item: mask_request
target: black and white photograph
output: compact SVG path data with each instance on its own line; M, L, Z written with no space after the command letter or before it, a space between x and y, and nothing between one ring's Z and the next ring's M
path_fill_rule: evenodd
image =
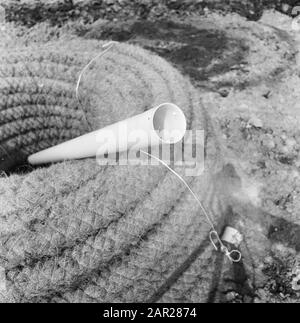
M0 0L0 304L96 303L97 320L178 319L199 319L203 304L212 303L234 304L300 303L300 1L287 0Z

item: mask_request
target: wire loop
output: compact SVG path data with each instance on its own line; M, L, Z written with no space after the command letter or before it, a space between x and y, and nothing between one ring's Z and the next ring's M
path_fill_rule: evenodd
M231 251L226 253L226 255L229 259L231 262L235 263L239 263L241 261L242 257L242 255L240 251L238 250L233 250ZM234 256L235 255L237 256Z
M214 235L220 245L220 251L224 253L231 262L236 263L240 262L242 258L242 255L240 251L236 250L229 251L220 238L218 233L214 230L211 230L209 234L210 240L212 244L216 251L218 251L219 249L216 244L213 237ZM236 255L237 257L233 256Z

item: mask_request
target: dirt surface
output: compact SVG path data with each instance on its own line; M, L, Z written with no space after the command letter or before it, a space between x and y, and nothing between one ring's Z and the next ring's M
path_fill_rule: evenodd
M38 23L46 21L53 25L62 25L69 21L76 21L80 20L84 23L92 23L99 19L120 19L135 18L155 20L159 18L170 18L176 16L181 16L185 17L194 14L202 15L209 11L216 11L224 13L234 12L251 20L257 20L263 15L263 10L273 8L290 15L299 14L292 9L298 4L298 0L199 0L142 0L56 0L39 1L33 0L1 0L0 2L6 9L6 17L9 22L16 21L21 24L28 26L32 26Z
M187 0L163 0L165 1L153 0L140 1L134 0L106 0L102 1L86 0L59 0L37 1L33 0L11 1L4 1L1 2L6 9L6 16L8 21L16 21L27 26L32 26L37 23L48 21L53 25L61 25L67 21L80 19L85 23L90 23L100 19L123 19L137 17L144 19L153 19L170 17L175 16L185 16L191 13L203 14L207 10L218 10L224 12L236 12L250 19L256 20L261 16L263 7L268 7L272 6L266 1L257 0L253 1L245 0L231 0L227 1L217 0L207 0L203 1Z
M142 46L155 52L170 61L196 82L198 86L218 90L226 97L226 87L234 87L241 88L259 81L268 73L274 76L284 70L293 54L288 45L289 38L287 34L274 33L272 29L266 26L262 28L258 25L250 25L244 22L237 17L223 18L222 22L218 21L218 15L200 18L194 15L188 19L174 20L159 20L155 22L136 20L121 22L117 24L104 20L98 21L85 30L77 33L85 38L100 39L110 39L118 41L128 41ZM274 57L272 41L276 42L277 52ZM261 58L260 47L265 47L265 56ZM266 38L261 38L259 34L264 34ZM234 19L237 26L232 23Z
M249 6L248 1L242 1L238 7L231 2L230 7L223 7L223 11L236 11L240 15L211 13L211 9L220 9L216 1L203 1L197 7L198 12L191 15L188 9L194 9L195 3L185 7L176 1L166 1L159 14L159 6L141 5L132 11L131 19L123 20L121 10L114 6L115 1L96 7L89 1L84 2L70 1L60 5L60 14L56 22L51 18L51 9L48 15L44 13L48 5L57 11L57 1L40 4L37 11L32 9L32 1L22 1L21 11L15 2L7 5L7 20L18 21L21 25L34 26L30 30L23 26L19 26L19 35L26 35L28 42L73 34L89 39L110 39L134 43L151 50L165 58L190 77L195 85L202 92L203 102L220 127L223 141L229 152L228 158L237 161L245 175L244 190L253 207L253 217L257 217L257 226L249 228L250 246L265 256L260 268L258 280L254 287L250 284L242 265L233 266L235 281L232 288L224 290L224 300L231 303L252 301L257 302L299 302L300 262L300 134L299 130L300 116L299 110L300 64L299 58L300 38L297 32L293 27L291 18L274 11L263 11L263 6L273 6L290 15L296 1L288 1L264 4L260 1L252 2L253 6ZM266 240L261 240L256 237L255 232L263 232ZM258 21L250 22L239 15ZM138 9L138 19L134 17ZM244 197L238 196L242 203Z

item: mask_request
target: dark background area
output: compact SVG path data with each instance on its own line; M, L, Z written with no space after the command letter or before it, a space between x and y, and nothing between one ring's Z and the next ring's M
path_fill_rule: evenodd
M96 0L86 0L80 1L76 0L38 1L34 0L25 2L21 0L15 0L2 3L6 10L6 18L9 22L14 21L27 26L32 26L36 23L40 22L47 21L54 25L60 25L67 21L80 19L85 23L90 23L100 19L122 19L132 16L138 17L142 19L162 18L166 15L187 15L191 13L204 14L206 9L224 12L235 12L251 20L257 20L261 17L263 10L272 8L289 15L295 14L295 6L300 5L300 1L296 0L194 0Z

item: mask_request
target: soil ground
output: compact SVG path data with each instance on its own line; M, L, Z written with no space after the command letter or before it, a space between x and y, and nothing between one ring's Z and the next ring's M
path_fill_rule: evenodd
M254 288L254 302L299 302L300 288L300 152L300 99L300 62L299 57L300 35L294 20L278 11L263 10L272 7L291 15L296 1L252 1L228 2L224 5L219 1L199 1L200 5L195 6L195 1L167 1L162 5L137 4L134 0L127 9L129 13L122 10L125 1L105 1L99 6L91 1L67 1L59 4L59 1L47 1L45 5L37 4L33 5L34 1L21 1L21 4L3 2L7 9L7 20L18 24L18 35L26 35L28 41L45 40L72 34L91 39L110 39L137 44L155 52L165 58L193 80L194 85L202 92L203 102L220 127L223 141L229 152L229 158L235 159L239 164L243 173L247 175L244 187L247 197L254 206L264 211L267 221L260 221L253 230L265 231L267 244L263 246L253 237L257 250L266 250L267 256L261 266L262 279ZM245 302L247 292L242 287L226 293L227 302ZM60 14L53 19L53 9Z

